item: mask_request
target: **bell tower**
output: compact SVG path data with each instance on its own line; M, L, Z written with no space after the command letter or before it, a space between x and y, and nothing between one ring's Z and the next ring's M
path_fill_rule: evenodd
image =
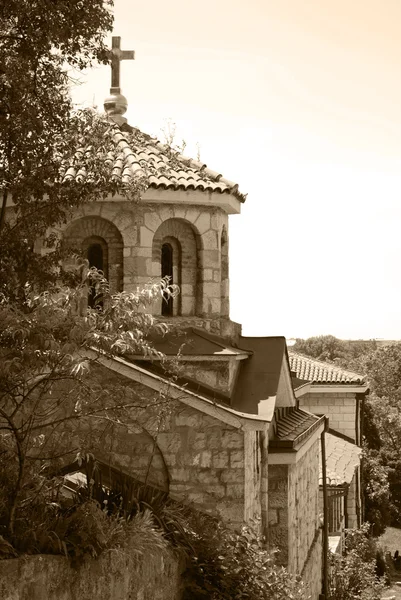
M172 300L161 296L154 306L154 314L178 327L196 326L213 333L232 336L232 331L239 329L229 320L229 301L228 218L230 214L238 214L245 196L239 192L237 184L224 178L219 172L209 169L206 164L182 155L174 149L128 124L124 115L127 109L127 99L121 94L120 61L134 58L133 51L122 51L120 37L113 37L112 50L112 83L109 96L104 103L107 118L115 124L113 131L113 149L107 157L111 177L120 185L139 178L146 188L136 203L119 193L85 206L67 231L73 232L78 242L99 258L101 251L103 261L107 266L112 289L131 292L166 277L180 288L180 294ZM118 249L117 238L122 241Z

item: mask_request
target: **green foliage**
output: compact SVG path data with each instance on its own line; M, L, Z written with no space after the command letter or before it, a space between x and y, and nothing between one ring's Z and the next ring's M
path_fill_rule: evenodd
M240 532L231 531L219 521L208 516L193 513L189 517L186 529L186 535L194 551L190 556L190 562L185 575L185 585L184 600L238 600L244 598L255 600L273 599L278 600L306 600L307 596L305 586L283 568L275 565L274 556L267 551L260 536L250 526L243 526Z
M104 305L102 310L88 308L86 304L87 288L85 281L75 289L61 287L57 294L28 295L24 309L5 301L0 305L0 440L5 457L9 457L8 468L14 475L13 483L7 482L9 493L7 507L0 516L6 524L9 536L13 536L18 513L26 500L26 487L30 485L42 467L61 457L76 454L88 440L86 431L88 422L123 423L127 426L135 422L135 409L143 404L143 400L135 395L129 386L111 385L100 386L96 381L91 381L91 370L106 357L128 353L159 357L146 338L151 331L165 332L166 328L146 312L146 308L162 294L171 293L167 283L154 284L136 293L111 294L104 279L99 275L98 285L103 297ZM82 313L81 302L86 306Z
M364 422L364 443L366 448L364 464L365 472L364 479L366 483L365 494L366 518L375 524L376 532L382 532L384 526L390 523L397 525L401 524L401 440L401 344L393 344L379 349L363 358L363 367L368 379L371 393L365 405ZM367 481L371 475L372 482ZM390 498L386 499L389 491Z
M376 576L376 561L378 553L377 545L368 535L368 526L364 526L361 530L348 530L345 542L345 552L343 556L330 554L330 580L329 587L331 600L354 600L358 597L362 600L380 600L386 582Z
M342 340L330 335L322 335L303 339L297 338L293 350L296 352L327 362L331 362L352 370L360 371L360 357L368 354L375 350L377 346L375 340Z

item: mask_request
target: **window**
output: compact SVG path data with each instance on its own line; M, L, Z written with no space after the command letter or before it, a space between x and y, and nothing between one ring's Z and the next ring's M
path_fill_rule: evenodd
M161 251L161 272L162 278L169 277L169 284L173 284L173 250L172 246L168 243L163 243ZM168 317L173 316L173 299L170 295L163 298L162 305L162 315Z
M87 244L86 255L89 263L89 267L94 267L104 273L105 277L107 277L107 244L102 240L95 240L91 239L87 240ZM100 308L104 305L100 294L96 294L95 282L89 282L88 301L88 305L92 308L96 307Z

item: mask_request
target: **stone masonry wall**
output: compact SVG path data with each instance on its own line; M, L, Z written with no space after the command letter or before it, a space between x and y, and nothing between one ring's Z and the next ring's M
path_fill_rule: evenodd
M74 216L74 220L82 218L88 219L97 217L114 224L122 236L123 244L123 289L130 292L147 283L152 279L160 277L160 269L155 260L155 248L160 246L161 241L155 233L166 221L170 222L166 235L170 237L173 230L178 235L182 250L182 280L183 292L181 302L182 314L215 318L228 314L228 263L226 259L226 245L223 249L223 263L222 265L221 237L224 226L226 234L222 238L227 240L228 216L222 209L214 207L187 205L153 204L105 201L91 203L80 208ZM196 306L192 303L196 296ZM224 280L221 278L222 269ZM185 242L189 242L188 249Z
M304 580L309 586L312 599L317 600L321 587L322 541L319 513L319 491L318 487L319 473L319 439L314 444L296 464L284 465L269 465L269 546L279 548L278 562L288 567L291 572L304 575Z
M268 541L270 547L279 549L277 560L279 564L288 565L289 553L288 510L288 465L269 465L268 472L268 485L269 493L268 516Z
M289 505L288 509L289 549L288 567L291 572L298 573L309 573L305 580L310 587L312 598L316 598L321 588L322 538L320 524L319 495L319 451L320 437L296 464L289 466Z
M329 417L329 427L347 436L353 440L356 440L356 401L354 393L336 392L325 393L310 393L300 397L299 402L299 407L315 414L326 415Z
M185 565L170 551L155 550L143 556L128 557L117 551L109 551L95 560L83 561L78 568L71 568L69 562L65 557L46 555L26 556L16 559L0 561L0 599L5 600L92 600L96 598L103 600L180 600L182 596L181 574Z
M348 528L358 528L360 525L360 513L358 516L358 508L360 512L360 500L358 496L357 480L359 476L359 468L357 468L348 490L347 499Z
M255 460L256 432L245 432L199 411L176 400L165 401L168 394L168 384L160 396L144 385L130 381L104 368L100 368L92 374L97 381L106 378L109 384L129 385L126 393L139 404L149 408L139 408L133 411L132 419L126 418L127 425L115 425L105 430L92 429L92 451L98 459L140 480L169 491L172 498L191 504L199 510L221 517L227 523L237 527L242 524L246 513L249 517L261 514L260 493L262 475L259 460ZM251 500L245 501L245 485L249 486L249 478L254 479L257 492L250 496ZM245 445L245 434L254 434L254 443Z

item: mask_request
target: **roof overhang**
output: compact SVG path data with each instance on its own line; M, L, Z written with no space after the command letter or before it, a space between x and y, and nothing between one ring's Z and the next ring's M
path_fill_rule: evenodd
M187 191L181 190L159 189L149 187L141 197L141 203L157 204L194 205L216 207L220 208L228 214L240 214L241 210L241 204L240 200L230 193L226 192L191 190ZM128 201L125 197L118 194L105 200L109 201Z
M311 382L308 382L294 389L294 392L295 396L297 399L305 394L310 392L311 386L312 385Z
M335 383L329 384L323 384L312 382L310 388L310 393L332 393L330 392L339 393L366 393L370 387L366 384L339 384Z
M280 448L272 448L269 443L268 460L269 465L289 465L298 463L299 461L310 449L323 432L325 428L325 419L323 416L317 423L314 429L313 434L309 436L305 443L298 448L290 448L286 449Z
M250 431L266 431L269 427L270 423L266 418L262 416L243 413L217 403L176 384L168 379L148 371L119 357L110 358L101 354L94 350L87 349L84 355L91 359L95 359L97 363L131 380L144 385L156 391L162 391L168 394L171 398L176 400L235 428Z

